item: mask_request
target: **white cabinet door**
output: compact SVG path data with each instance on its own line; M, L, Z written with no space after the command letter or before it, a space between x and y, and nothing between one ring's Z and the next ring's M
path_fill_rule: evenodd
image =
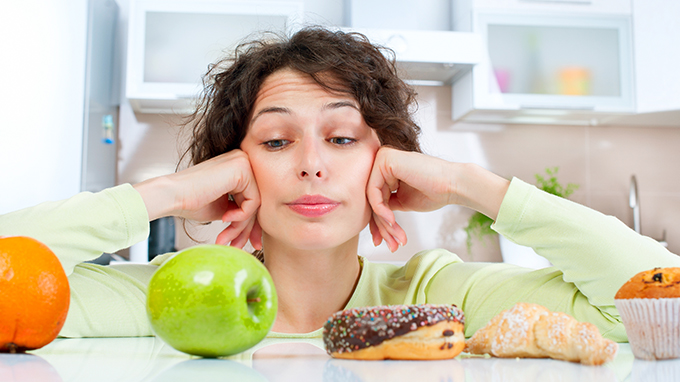
M139 112L191 112L193 101L202 91L201 77L207 72L209 65L224 57L242 40L254 32L266 30L282 33L292 28L301 21L303 13L302 2L269 2L253 1L245 2L213 0L132 0L130 6L126 84L126 95L134 109Z
M629 16L596 16L551 14L493 13L475 12L473 30L482 36L487 56L472 72L453 86L453 119L472 122L507 123L571 124L583 125L594 124L614 114L629 114L635 111L632 40Z
M452 24L454 30L465 31L470 31L473 23L472 16L473 11L496 12L506 12L526 14L531 13L549 13L599 15L630 15L632 11L631 0L625 0L452 0Z
M638 112L645 113L672 110L680 110L680 1L654 0L634 0L634 12L633 16L634 28L635 56Z
M555 12L574 13L601 14L630 14L631 10L631 4L629 0L452 0L455 2L468 3L476 9L509 9L521 11Z

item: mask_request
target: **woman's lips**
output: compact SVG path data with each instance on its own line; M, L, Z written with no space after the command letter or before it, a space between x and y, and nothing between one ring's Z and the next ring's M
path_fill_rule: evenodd
M307 217L319 217L331 212L341 204L341 203L319 195L305 195L287 204L294 212Z

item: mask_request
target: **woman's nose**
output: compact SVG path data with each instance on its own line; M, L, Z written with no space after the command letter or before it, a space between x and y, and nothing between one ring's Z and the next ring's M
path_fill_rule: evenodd
M304 178L310 175L307 171L303 170L300 175ZM315 172L314 175L316 177L321 178L322 176L320 169L319 171Z
M318 179L326 177L326 171L320 149L318 146L318 142L309 141L303 141L300 164L298 171L298 175L300 179Z

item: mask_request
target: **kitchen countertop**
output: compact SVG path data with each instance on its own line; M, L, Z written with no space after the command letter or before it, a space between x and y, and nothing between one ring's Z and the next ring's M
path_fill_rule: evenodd
M464 353L452 360L440 361L356 361L332 359L324 352L321 340L291 340L267 339L252 349L239 355L223 359L202 359L178 352L156 337L128 338L58 339L41 349L25 354L0 354L0 381L62 382L73 381L202 381L319 381L330 382L353 381L442 381L503 382L507 381L616 382L680 381L680 360L654 361L642 361L634 358L628 344L621 344L615 360L602 366L585 366L569 362L546 359L501 359L471 356Z

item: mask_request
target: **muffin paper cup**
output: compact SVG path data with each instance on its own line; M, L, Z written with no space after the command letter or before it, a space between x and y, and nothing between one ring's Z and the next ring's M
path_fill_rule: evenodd
M627 333L632 351L636 358L647 360L680 358L680 298L664 298L660 299L615 299L615 304L620 314Z

